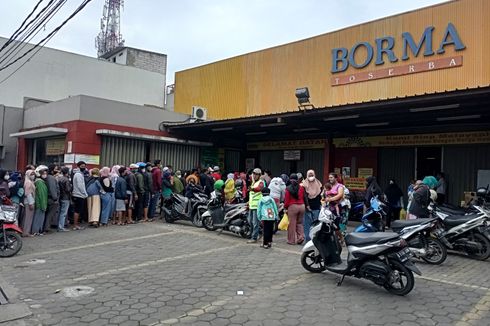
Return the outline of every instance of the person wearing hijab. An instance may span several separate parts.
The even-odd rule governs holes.
[[[428,208],[430,203],[430,190],[437,186],[437,180],[432,176],[428,176],[423,179],[421,183],[417,183],[414,188],[414,191],[409,206],[408,210],[407,215],[409,219],[425,218],[429,218],[430,213]]]
[[[227,203],[232,203],[236,198],[237,191],[235,187],[235,181],[232,173],[232,178],[228,178],[225,183],[224,189],[224,193],[225,199]]]
[[[173,185],[173,181],[171,177],[171,173],[169,171],[165,171],[163,174],[162,183],[162,195],[165,201],[165,199],[167,199],[171,198],[173,192],[172,189]]]
[[[35,193],[35,213],[33,219],[32,227],[31,231],[33,235],[42,235],[45,217],[48,206],[48,189],[46,181],[48,174],[48,168],[45,166],[39,166],[36,170]]]
[[[86,188],[88,196],[87,198],[88,218],[89,226],[98,227],[99,225],[101,210],[101,193],[102,187],[99,180],[100,172],[98,168],[94,168],[89,171],[90,176],[86,184]]]
[[[34,182],[36,178],[35,171],[33,170],[27,170],[25,175],[24,186],[24,216],[22,224],[23,236],[31,236],[32,234],[31,232],[35,210],[35,196],[36,188]]]
[[[403,192],[394,180],[390,178],[389,184],[385,190],[385,194],[387,198],[389,210],[386,223],[386,226],[389,227],[391,226],[391,221],[398,220],[400,217],[400,212],[403,206]]]
[[[269,187],[270,191],[270,197],[274,199],[276,203],[276,204],[279,208],[280,203],[284,202],[286,187],[286,185],[282,178],[278,177],[274,177],[276,178],[271,179]]]
[[[284,205],[285,213],[288,214],[289,221],[288,230],[288,236],[287,243],[291,245],[300,244],[304,243],[304,233],[303,222],[305,211],[305,192],[305,188],[299,183],[297,174],[291,174],[290,178],[290,185],[286,189]]]
[[[370,208],[370,202],[372,198],[377,196],[380,201],[383,201],[383,192],[381,188],[377,182],[376,177],[372,176],[371,176],[366,179],[367,187],[365,197],[365,204],[366,208]]]
[[[321,207],[321,196],[323,187],[321,182],[317,179],[314,170],[308,170],[306,179],[302,182],[302,186],[304,187],[307,194],[307,206],[305,214],[304,223],[304,227],[305,241],[310,241],[309,233],[312,223],[318,219]]]
[[[107,226],[110,216],[112,211],[113,205],[112,201],[114,197],[114,187],[110,175],[110,171],[109,167],[103,167],[100,171],[100,175],[99,182],[101,186],[100,194],[101,202],[101,210],[100,221],[103,226]]]
[[[0,169],[0,196],[4,196],[8,198],[10,197],[9,182],[10,176],[8,172],[6,170]]]

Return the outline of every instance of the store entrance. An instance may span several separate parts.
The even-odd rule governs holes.
[[[441,156],[442,148],[440,147],[417,147],[417,160],[416,171],[417,179],[422,180],[426,176],[436,176],[437,173],[441,171],[441,164],[442,154]]]

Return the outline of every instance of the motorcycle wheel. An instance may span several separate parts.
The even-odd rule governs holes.
[[[171,224],[175,222],[174,221],[171,216],[171,215],[167,213],[164,210],[163,215],[166,222]]]
[[[242,238],[249,239],[251,238],[252,230],[252,229],[248,223],[249,222],[245,222],[243,228],[242,226],[242,230],[240,234]]]
[[[196,214],[193,217],[192,223],[197,227],[199,228],[203,227],[203,222],[202,215],[205,213],[207,209],[204,207],[198,207]]]
[[[481,251],[477,253],[468,253],[468,256],[475,259],[480,260],[487,260],[490,255],[490,241],[484,236],[478,233],[474,233],[473,236],[473,241],[480,243],[483,247]]]
[[[301,263],[304,268],[308,271],[312,273],[319,273],[324,272],[326,268],[320,255],[315,255],[315,251],[314,250],[310,250],[310,251],[303,252],[301,256]]]
[[[403,296],[409,293],[413,289],[414,285],[414,276],[412,272],[401,263],[397,261],[391,260],[389,262],[390,264],[391,272],[388,276],[387,282],[384,284],[384,288],[389,292],[396,295]]]
[[[208,216],[203,219],[202,224],[205,229],[209,231],[215,231],[217,229],[213,224],[213,220],[211,216]]]
[[[446,260],[447,256],[447,250],[445,246],[437,239],[434,239],[430,238],[432,239],[427,239],[427,248],[426,246],[427,255],[421,258],[429,264],[432,264],[437,265],[441,264]]]
[[[15,255],[21,250],[22,246],[22,240],[19,234],[18,234],[14,232],[9,232],[7,231],[4,238],[4,232],[0,233],[0,257],[11,257]]]

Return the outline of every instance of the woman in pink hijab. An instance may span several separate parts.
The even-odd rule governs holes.
[[[23,222],[22,224],[23,236],[31,236],[31,230],[35,208],[34,206],[35,202],[35,192],[36,188],[34,182],[35,178],[36,178],[34,170],[28,170],[25,175],[24,188],[25,193],[24,194],[24,207],[25,205]]]
[[[309,234],[312,223],[318,219],[321,207],[321,203],[322,183],[316,177],[315,170],[308,170],[306,177],[303,181],[302,184],[306,191],[307,197],[307,202],[304,222],[303,226],[304,226],[305,241],[310,241]]]

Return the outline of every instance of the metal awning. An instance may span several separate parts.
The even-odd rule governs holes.
[[[68,129],[64,128],[52,127],[44,127],[46,128],[42,128],[25,131],[10,134],[10,137],[22,137],[30,139],[35,138],[39,138],[57,136],[67,134],[68,130]]]
[[[163,142],[180,144],[184,145],[205,146],[213,146],[213,144],[208,142],[195,141],[191,140],[180,139],[171,137],[153,135],[119,131],[106,129],[98,129],[95,134],[106,136],[127,138],[144,140],[148,140],[158,142]]]

